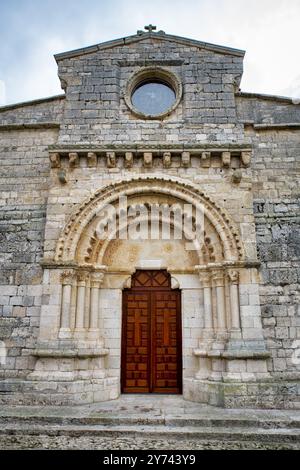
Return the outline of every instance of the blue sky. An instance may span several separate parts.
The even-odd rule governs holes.
[[[300,0],[0,0],[0,105],[8,104],[62,93],[57,75],[57,69],[53,54],[133,34],[147,24],[151,23],[168,33],[239,48],[246,50],[245,69],[242,85],[243,91],[249,91],[300,97],[300,62],[299,58],[300,30]]]

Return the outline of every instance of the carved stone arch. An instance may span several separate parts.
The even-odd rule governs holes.
[[[81,205],[76,209],[63,231],[58,241],[55,256],[55,261],[72,261],[75,259],[77,246],[83,233],[87,230],[92,220],[94,220],[98,212],[109,204],[114,204],[122,196],[157,194],[168,196],[172,196],[177,199],[193,205],[203,211],[205,216],[220,238],[224,255],[225,261],[236,261],[244,259],[244,253],[237,228],[224,208],[219,207],[210,197],[200,190],[197,185],[178,178],[170,177],[160,177],[152,175],[145,175],[123,180],[112,184],[99,190]]]

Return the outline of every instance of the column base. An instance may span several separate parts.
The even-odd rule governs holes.
[[[51,380],[51,377],[41,377],[37,380],[22,380],[12,379],[0,382],[0,404],[19,405],[45,405],[49,406],[70,405],[81,405],[118,399],[120,392],[119,379],[115,377],[108,377],[100,379],[77,379]]]
[[[184,379],[183,396],[186,400],[224,408],[284,409],[300,409],[300,381],[292,383],[274,381],[269,377],[269,381],[237,382],[228,383],[224,382],[216,382],[208,380],[199,380],[192,378]]]

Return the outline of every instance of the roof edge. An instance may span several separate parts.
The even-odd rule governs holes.
[[[207,49],[220,53],[233,55],[240,57],[244,57],[246,51],[225,46],[222,46],[179,36],[167,34],[159,32],[155,33],[151,32],[142,32],[144,33],[116,39],[81,48],[61,53],[55,54],[54,57],[57,62],[64,59],[76,57],[82,55],[90,54],[98,51],[118,46],[122,46],[128,44],[141,41],[146,38],[152,38],[176,42]]]
[[[265,100],[269,101],[273,101],[291,104],[295,105],[299,105],[300,103],[300,96],[299,98],[295,98],[277,95],[273,95],[257,93],[247,92],[237,92],[234,96],[245,98],[256,98]]]
[[[27,101],[10,104],[8,105],[0,106],[0,112],[21,107],[29,106],[46,102],[49,102],[65,98],[65,94],[59,94],[61,95],[56,95],[49,97],[41,98]]]

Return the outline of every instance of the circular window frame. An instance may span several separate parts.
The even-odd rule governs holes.
[[[127,106],[134,115],[143,119],[152,120],[161,120],[168,116],[176,109],[180,102],[182,97],[182,84],[178,76],[174,73],[159,67],[147,67],[135,73],[128,82],[126,88],[124,99]],[[132,102],[132,94],[145,82],[151,82],[151,80],[160,81],[170,87],[175,94],[175,101],[172,106],[163,112],[155,115],[146,114],[136,108]]]

